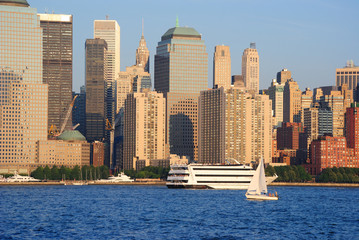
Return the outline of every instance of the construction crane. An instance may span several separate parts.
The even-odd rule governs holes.
[[[54,133],[54,136],[58,136],[61,135],[64,130],[69,118],[72,111],[73,106],[77,97],[77,96],[76,94],[71,103],[72,104],[70,104],[67,112],[62,125],[61,126],[60,131],[59,131],[56,133]]]

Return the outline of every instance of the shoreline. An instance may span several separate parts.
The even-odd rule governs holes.
[[[301,187],[340,187],[359,188],[359,183],[305,183],[283,182],[273,182],[268,186],[287,186],[296,187],[294,186]],[[137,186],[165,186],[167,181],[136,181],[134,182],[121,182],[117,183],[95,182],[89,182],[88,185],[114,185]],[[0,182],[0,187],[3,186],[46,186],[65,185],[64,182],[58,182],[12,182],[11,183],[7,182]],[[66,181],[66,185],[73,185],[73,181]]]

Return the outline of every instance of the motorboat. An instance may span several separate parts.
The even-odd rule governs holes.
[[[107,179],[102,179],[95,181],[98,182],[110,183],[127,182],[133,182],[134,180],[129,177],[123,172],[120,173],[116,176],[111,176]]]
[[[14,176],[10,177],[6,179],[6,182],[40,182],[42,181],[29,176],[25,176],[19,175],[17,171],[15,171]]]

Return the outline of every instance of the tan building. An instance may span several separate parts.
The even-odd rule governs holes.
[[[231,63],[230,50],[229,46],[219,45],[221,46],[215,46],[215,51],[213,59],[213,82],[214,82],[213,86],[223,87],[227,89],[231,87]]]
[[[202,91],[199,100],[199,162],[208,163],[225,163],[226,161],[233,162],[250,163],[258,160],[263,157],[266,162],[271,162],[272,152],[272,146],[271,101],[267,95],[252,95],[246,92],[243,89],[233,88],[227,89],[221,88]]]
[[[48,84],[42,84],[43,59],[42,44],[42,31],[37,14],[36,9],[30,7],[26,0],[21,1],[0,1],[0,51],[2,51],[0,59],[0,174],[5,173],[12,172],[16,170],[21,173],[26,173],[36,167],[36,141],[47,139],[47,130],[48,118],[47,114],[48,106]]]
[[[72,168],[76,166],[80,166],[90,165],[90,145],[82,134],[76,130],[69,131],[64,131],[58,138],[58,140],[41,140],[37,142],[37,149],[38,155],[37,164],[42,167],[49,166],[50,168],[55,165],[58,166],[63,166]]]
[[[302,109],[301,102],[302,101],[301,97],[302,93],[297,83],[297,82],[292,79],[290,79],[285,83],[283,95],[283,121],[286,122],[301,122],[301,113]]]
[[[90,163],[95,167],[103,166],[104,165],[104,161],[105,147],[103,142],[95,141],[91,143],[90,156]]]
[[[273,79],[271,85],[268,89],[267,94],[272,102],[272,107],[273,115],[275,119],[274,125],[278,127],[282,125],[281,124],[283,121],[283,98],[284,84],[280,84],[275,80],[277,79]]]
[[[124,119],[124,136],[123,159],[123,169],[136,169],[136,161],[145,161],[145,165],[148,166],[151,160],[160,159],[165,159],[166,157],[165,131],[166,127],[166,101],[162,93],[153,92],[145,92],[129,94],[125,102]]]
[[[136,66],[139,66],[144,68],[144,71],[149,73],[150,67],[149,56],[150,54],[148,49],[146,45],[146,41],[142,32],[141,38],[139,44],[139,46],[136,50]]]
[[[151,78],[149,73],[145,71],[143,67],[138,65],[135,65],[130,67],[126,67],[126,71],[121,71],[118,75],[116,82],[116,113],[119,113],[123,107],[128,94],[135,92],[139,92],[143,89],[151,89]]]
[[[280,84],[285,84],[288,80],[292,79],[291,71],[289,71],[289,70],[285,68],[283,69],[279,72],[277,74],[277,82]]]
[[[344,84],[346,84],[347,85],[349,90],[354,90],[357,86],[359,82],[359,66],[355,66],[353,62],[354,61],[348,61],[346,66],[343,68],[337,68],[336,71],[336,86],[341,86]]]
[[[333,114],[333,137],[340,137],[344,136],[345,126],[345,113],[346,109],[344,107],[344,97],[341,93],[340,91],[330,91],[330,95],[324,95],[320,98],[320,102],[321,106],[328,108],[330,108]]]
[[[242,56],[242,75],[244,79],[245,85],[247,89],[252,91],[255,93],[259,93],[259,57],[258,52],[256,48],[255,43],[251,43],[249,48],[245,49]]]
[[[301,122],[304,123],[304,111],[306,108],[310,108],[313,102],[313,90],[312,92],[309,88],[305,88],[307,89],[303,92],[302,91],[301,100]]]

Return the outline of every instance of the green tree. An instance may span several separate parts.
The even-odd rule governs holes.
[[[71,174],[71,179],[78,180],[80,180],[80,174],[81,176],[80,171],[80,167],[77,165],[72,169]]]
[[[39,166],[41,167],[39,167],[31,173],[31,176],[37,179],[43,180],[44,178],[44,174],[43,170],[44,171],[43,167]]]
[[[100,175],[102,179],[107,179],[109,176],[109,168],[106,166],[104,165],[100,167]]]
[[[61,175],[59,169],[58,170],[57,166],[54,165],[51,170],[51,180],[61,180]]]
[[[265,175],[268,176],[274,176],[275,172],[275,169],[270,165],[268,165],[265,169]]]
[[[51,168],[50,170],[49,166],[46,165],[46,166],[43,171],[44,175],[44,179],[49,180],[47,179],[52,179],[51,172]]]

